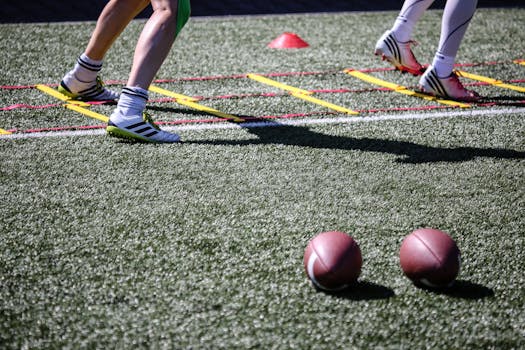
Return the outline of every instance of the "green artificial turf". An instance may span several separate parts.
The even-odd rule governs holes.
[[[179,128],[184,143],[171,145],[131,144],[97,134],[73,136],[59,133],[37,138],[0,138],[0,347],[8,349],[105,349],[109,348],[196,349],[519,349],[525,347],[524,162],[525,114],[511,112],[523,107],[523,93],[482,85],[473,86],[495,105],[473,106],[471,110],[491,113],[440,118],[389,120],[355,123],[307,124],[311,118],[327,119],[342,116],[246,78],[199,80],[176,80],[158,85],[187,95],[205,97],[200,103],[228,113],[256,118],[304,113],[300,123],[269,127]],[[377,89],[342,72],[346,68],[364,69],[389,67],[371,54],[376,40],[394,20],[396,12],[190,19],[157,78],[169,79],[253,73],[322,72],[311,75],[272,77],[281,82],[306,89],[348,89],[360,92],[315,94],[326,101],[365,111],[361,116],[455,113],[459,110],[397,111],[409,107],[434,107],[437,103]],[[56,84],[83,50],[95,23],[0,25],[0,85]],[[458,57],[458,63],[481,63],[464,70],[524,85],[525,67],[511,61],[525,58],[524,9],[481,9],[476,13]],[[450,233],[462,252],[462,269],[454,287],[439,292],[415,288],[399,268],[398,249],[404,237],[418,227],[435,227]],[[330,230],[348,231],[360,245],[364,262],[359,284],[347,291],[333,295],[315,291],[305,275],[302,260],[307,242],[318,233]],[[103,123],[58,106],[37,109],[19,108],[0,111],[0,128],[26,136],[26,129],[99,126]],[[134,45],[144,21],[134,21],[107,55],[103,79],[126,81]],[[414,35],[421,44],[414,50],[422,62],[429,63],[437,45],[440,11],[428,11]],[[169,101],[150,102],[149,109],[160,122],[194,121],[213,117]],[[0,106],[58,104],[55,100],[34,89],[0,89]],[[266,45],[284,31],[297,32],[311,47],[299,50],[271,50]],[[386,70],[372,75],[407,86],[417,85],[417,78]],[[92,109],[108,116],[113,105],[96,105]],[[264,93],[275,95],[229,98],[219,96]]]

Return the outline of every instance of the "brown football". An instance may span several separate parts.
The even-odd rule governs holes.
[[[415,285],[436,288],[449,286],[455,281],[460,269],[460,251],[455,241],[446,233],[437,229],[427,228],[422,228],[414,231],[404,238],[399,251],[400,264],[404,273]]]
[[[308,277],[317,288],[328,291],[336,291],[344,289],[350,286],[356,282],[360,274],[362,265],[362,258],[360,249],[356,241],[346,233],[338,231],[322,232],[314,237],[308,244],[304,254],[303,264]]]

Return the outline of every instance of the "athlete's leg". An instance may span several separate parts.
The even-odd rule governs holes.
[[[104,56],[115,40],[122,32],[133,18],[135,18],[149,4],[150,0],[110,0],[104,8],[99,17],[95,28],[88,43],[85,54],[93,60],[103,60]]]
[[[443,14],[439,46],[432,63],[427,69],[421,78],[419,83],[423,90],[434,95],[467,101],[476,101],[481,98],[476,92],[465,89],[458,77],[453,71],[456,55],[471,19],[476,9],[477,4],[477,0],[448,0]]]
[[[115,40],[121,33],[133,18],[145,8],[149,4],[149,0],[111,0],[104,8],[97,21],[96,27],[91,36],[86,49],[84,53],[79,56],[73,69],[64,76],[59,87],[59,91],[73,98],[92,100],[113,100],[118,98],[118,94],[103,87],[101,80],[97,78],[102,66],[104,56]]]
[[[477,0],[448,0],[445,7],[443,15],[439,46],[434,59],[433,64],[439,76],[446,77],[452,72],[456,56],[463,38],[466,32],[468,26],[475,12],[477,4]]]
[[[382,56],[383,60],[387,60],[391,63],[398,69],[402,71],[407,71],[415,75],[421,74],[423,69],[411,50],[411,46],[414,42],[410,40],[415,25],[428,7],[432,4],[434,0],[406,0],[392,28],[386,31],[377,42],[375,48],[375,54]]]
[[[111,115],[107,130],[110,135],[154,142],[177,142],[179,139],[178,135],[159,130],[154,124],[152,120],[143,120],[143,114],[148,98],[148,89],[155,75],[167,56],[178,33],[184,24],[189,14],[182,13],[179,7],[182,3],[189,12],[189,0],[151,0],[153,12],[142,31],[136,47],[131,71],[128,80],[127,86],[123,88],[116,110]]]
[[[410,40],[412,33],[417,22],[434,1],[435,0],[409,0],[405,1],[401,10],[393,25],[392,30],[396,39],[400,42],[406,42]]]
[[[174,0],[152,0],[153,13],[143,29],[138,41],[135,51],[132,68],[130,74],[127,85],[138,87],[147,90],[153,79],[169,52],[176,36],[176,31],[177,9],[178,1]]]

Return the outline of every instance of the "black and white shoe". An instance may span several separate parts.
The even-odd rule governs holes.
[[[91,101],[113,101],[118,100],[119,94],[106,88],[103,83],[101,78],[98,76],[94,81],[86,83],[82,82],[75,78],[73,73],[69,71],[63,79],[58,87],[58,91],[74,100]]]
[[[111,116],[105,131],[111,136],[136,141],[154,143],[175,143],[180,141],[180,136],[176,134],[161,130],[153,121],[147,113],[143,113],[143,115],[128,119],[129,118],[118,118],[117,111]]]
[[[421,65],[415,57],[411,49],[411,45],[416,45],[415,41],[411,40],[407,42],[398,42],[391,30],[387,30],[376,43],[374,54],[382,57],[383,60],[387,60],[399,70],[403,72],[408,72],[414,75],[420,75],[423,73],[423,69]]]
[[[480,95],[474,91],[466,89],[460,81],[456,73],[452,72],[450,76],[443,78],[438,76],[433,66],[429,66],[419,81],[419,89],[434,96],[452,99],[453,100],[468,102],[475,102],[481,99]]]

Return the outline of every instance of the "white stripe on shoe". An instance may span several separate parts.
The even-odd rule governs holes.
[[[106,128],[106,132],[111,136],[137,141],[157,143],[175,143],[180,141],[180,136],[176,134],[164,131],[159,128],[154,123],[148,115],[144,114],[142,118],[138,116],[129,121],[125,120],[115,121],[110,120]],[[112,115],[113,120],[118,118],[116,116]]]

